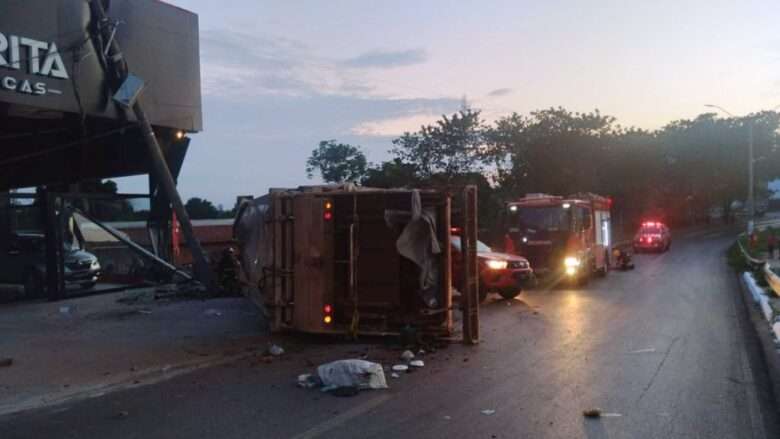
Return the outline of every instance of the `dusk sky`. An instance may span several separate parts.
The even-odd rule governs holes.
[[[780,37],[776,23],[780,15],[780,2],[696,0],[658,1],[534,1],[447,2],[323,1],[268,2],[253,0],[172,0],[174,4],[197,13],[200,18],[205,130],[195,136],[179,183],[184,197],[201,196],[230,208],[238,194],[262,195],[270,187],[286,187],[317,182],[305,178],[304,161],[320,140],[335,139],[363,146],[371,162],[385,160],[392,138],[460,108],[464,96],[472,107],[483,110],[486,121],[514,111],[523,113],[559,105],[576,112],[595,110],[617,117],[620,124],[654,129],[674,119],[694,117],[705,110],[704,103],[718,104],[737,114],[780,106]]]

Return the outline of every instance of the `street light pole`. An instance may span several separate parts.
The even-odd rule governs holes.
[[[755,215],[754,188],[754,167],[755,163],[754,156],[754,123],[752,118],[748,122],[748,178],[748,216],[749,220],[748,225],[748,233],[752,233]]]
[[[754,207],[754,145],[753,120],[751,117],[748,121],[748,195],[747,199],[748,209],[748,214],[747,233],[749,234],[753,233],[754,217],[755,212]],[[711,104],[705,104],[705,107],[714,108],[719,110],[731,117],[736,118],[734,115],[725,109],[719,106]]]

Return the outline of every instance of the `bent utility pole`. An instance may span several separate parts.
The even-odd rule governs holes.
[[[171,204],[180,224],[193,258],[195,275],[196,279],[208,287],[212,286],[213,280],[212,274],[204,252],[200,244],[196,239],[189,216],[186,211],[151,124],[141,104],[139,95],[131,104],[132,110],[142,131],[152,167],[151,172]],[[116,24],[109,19],[102,0],[89,0],[97,47],[104,59],[107,79],[112,91],[117,92],[128,78],[129,74],[128,66],[116,38]]]

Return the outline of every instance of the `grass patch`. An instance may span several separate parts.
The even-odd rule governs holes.
[[[747,236],[741,235],[738,239],[746,251],[754,258],[760,259],[765,257],[765,254],[767,250],[767,239],[770,233],[779,238],[778,234],[778,230],[772,227],[767,227],[766,229],[757,233],[757,239],[755,243],[751,245],[748,240]]]
[[[751,268],[743,254],[736,241],[727,251],[727,259],[728,263],[734,270],[738,272],[742,272],[751,270]]]

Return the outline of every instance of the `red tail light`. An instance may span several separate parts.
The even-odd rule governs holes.
[[[333,314],[332,316],[333,309],[332,305],[328,304],[326,304],[323,308],[324,315],[323,318],[323,322],[326,324],[331,324],[333,321]]]
[[[323,219],[326,221],[331,221],[333,218],[333,211],[334,205],[332,201],[328,200],[326,200],[323,205]]]

